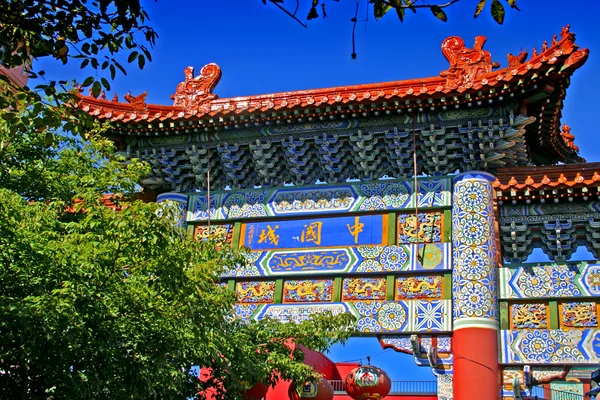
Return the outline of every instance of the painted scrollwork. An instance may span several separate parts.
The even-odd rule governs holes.
[[[289,280],[284,282],[283,295],[284,302],[292,303],[295,302],[323,302],[332,301],[333,285],[333,281],[330,279],[316,279],[312,280]]]
[[[595,302],[568,302],[562,304],[561,310],[563,327],[573,328],[598,327],[597,307]]]
[[[442,298],[442,290],[443,280],[442,276],[432,276],[421,276],[399,277],[397,278],[396,287],[396,299],[415,299],[438,298]]]
[[[201,70],[199,75],[194,78],[194,68],[189,66],[184,69],[185,80],[177,85],[175,94],[170,96],[174,101],[173,105],[184,107],[188,112],[197,111],[203,107],[206,102],[219,97],[211,92],[218,83],[221,77],[221,69],[217,64],[211,63],[204,66]]]
[[[442,42],[442,52],[450,64],[450,68],[440,73],[440,76],[446,78],[446,88],[453,90],[463,87],[470,87],[475,83],[482,79],[482,77],[491,72],[493,68],[499,67],[498,62],[492,62],[490,52],[483,50],[483,46],[487,39],[485,36],[476,36],[473,49],[466,48],[463,39],[453,35]]]
[[[546,304],[541,303],[529,304],[516,304],[512,305],[512,320],[514,328],[521,329],[544,329],[548,328],[548,318]]]
[[[417,216],[414,214],[400,214],[398,217],[398,243],[402,244],[415,243],[437,243],[442,241],[443,219],[443,214],[439,213],[422,213],[418,215],[418,224],[417,221]]]
[[[210,239],[214,240],[219,247],[231,245],[232,241],[233,233],[233,225],[229,224],[222,225],[211,225],[210,227],[206,225],[199,225],[195,226],[194,235],[195,239],[198,240],[206,241]]]

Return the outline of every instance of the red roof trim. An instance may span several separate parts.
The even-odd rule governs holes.
[[[523,83],[524,78],[532,77],[543,67],[553,68],[555,73],[574,70],[585,62],[589,54],[587,49],[579,49],[574,43],[575,35],[564,27],[559,42],[554,38],[551,47],[543,49],[542,53],[534,55],[530,61],[524,61],[528,55],[524,52],[517,56],[508,55],[509,66],[494,72],[490,71],[498,64],[492,62],[490,53],[482,49],[485,37],[477,37],[473,49],[466,48],[462,39],[455,37],[447,38],[442,45],[442,51],[450,63],[450,68],[437,77],[297,91],[219,99],[211,92],[222,74],[216,64],[207,64],[197,77],[193,77],[193,68],[189,67],[185,70],[186,80],[179,84],[173,96],[175,106],[151,105],[145,103],[146,93],[138,96],[125,95],[127,103],[106,100],[104,95],[99,98],[80,95],[79,107],[100,119],[132,123],[188,119],[244,114],[262,113],[308,107],[333,106],[348,104],[358,104],[380,100],[413,100],[421,98],[436,99],[461,95],[485,89],[505,89],[514,82]],[[455,100],[449,97],[446,104],[452,104]]]

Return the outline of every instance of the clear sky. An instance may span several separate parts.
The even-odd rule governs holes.
[[[522,11],[507,9],[504,25],[497,25],[491,18],[488,5],[477,20],[472,17],[478,0],[462,0],[447,9],[448,23],[439,22],[426,8],[415,15],[408,12],[404,23],[400,23],[393,11],[377,22],[373,17],[371,8],[366,22],[366,0],[360,0],[359,22],[356,32],[357,60],[351,60],[351,22],[357,2],[349,0],[326,1],[328,18],[309,21],[307,30],[270,4],[266,6],[259,0],[201,0],[191,1],[161,0],[143,2],[160,37],[152,52],[154,61],[138,72],[132,64],[127,76],[119,76],[112,85],[121,99],[129,90],[135,95],[148,91],[147,103],[172,105],[170,97],[184,77],[183,71],[186,66],[194,66],[197,74],[203,65],[215,61],[222,69],[222,78],[214,92],[221,97],[225,97],[436,76],[449,65],[440,51],[440,44],[447,36],[462,36],[469,47],[477,34],[487,36],[486,48],[503,67],[507,64],[507,53],[518,54],[523,47],[531,53],[534,46],[540,51],[544,39],[550,43],[554,34],[559,34],[562,27],[570,23],[580,46],[590,48],[591,52],[588,62],[574,74],[564,108],[563,121],[571,126],[582,155],[589,161],[600,161],[597,112],[600,104],[594,96],[600,93],[600,80],[595,74],[600,71],[600,3],[593,0],[574,2],[551,0],[521,0],[518,4]],[[345,347],[335,346],[330,357],[335,361],[345,361],[372,356],[372,363],[386,369],[394,380],[433,380],[430,369],[416,367],[411,357],[388,350],[383,352],[376,339],[354,339]],[[71,78],[83,76],[76,65],[64,67],[42,61],[39,65],[52,77]],[[302,6],[298,14],[303,20],[307,13],[309,0],[299,0]],[[285,0],[285,6],[293,9],[295,0]]]

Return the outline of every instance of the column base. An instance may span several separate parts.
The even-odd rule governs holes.
[[[452,339],[452,351],[454,360],[453,393],[453,400],[497,400],[501,392],[501,375],[498,360],[498,339],[497,330],[481,328],[463,328],[454,332]]]

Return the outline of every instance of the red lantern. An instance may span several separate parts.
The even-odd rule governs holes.
[[[314,381],[307,381],[298,389],[295,384],[291,384],[288,391],[289,399],[292,400],[311,399],[316,400],[333,400],[334,390],[330,383],[325,378],[321,378]]]
[[[262,400],[266,395],[268,391],[269,386],[261,382],[258,382],[252,387],[246,390],[244,394],[244,400]]]
[[[345,388],[348,395],[356,400],[377,400],[385,398],[388,394],[391,388],[391,381],[386,372],[379,368],[369,365],[357,367],[349,373],[345,379]]]

